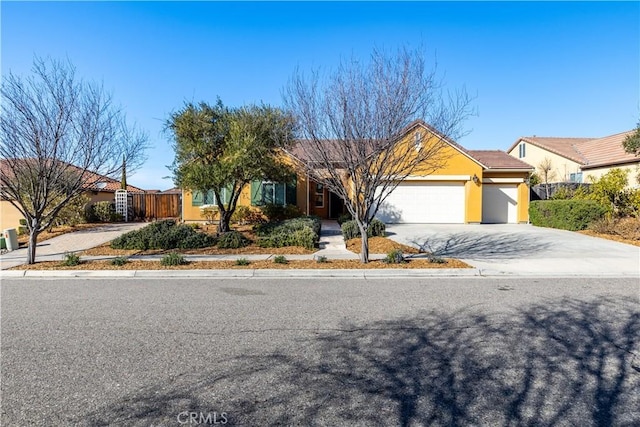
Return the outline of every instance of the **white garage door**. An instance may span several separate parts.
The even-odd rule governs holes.
[[[483,184],[482,219],[482,223],[517,223],[517,200],[518,194],[517,189],[517,185],[501,184]]]
[[[377,217],[387,223],[465,223],[465,190],[464,183],[443,183],[420,181],[411,181],[400,183],[387,198],[378,211]]]

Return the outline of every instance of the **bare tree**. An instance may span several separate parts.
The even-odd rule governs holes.
[[[556,178],[556,172],[553,167],[553,161],[549,157],[545,157],[537,166],[540,176],[545,186],[545,192],[547,201],[550,198],[549,183],[552,180]]]
[[[446,163],[443,141],[459,136],[461,122],[470,115],[470,98],[464,90],[445,92],[434,68],[428,71],[422,51],[403,48],[392,54],[379,50],[373,50],[369,62],[363,63],[354,58],[341,62],[337,68],[324,77],[316,71],[308,78],[297,69],[284,91],[285,104],[297,118],[299,127],[299,158],[304,166],[305,173],[344,200],[346,207],[358,224],[362,237],[361,263],[368,262],[368,228],[383,202],[403,179],[419,170],[421,175],[432,173]],[[415,141],[408,143],[401,138],[414,126],[420,124],[426,131]]]
[[[74,67],[68,62],[35,58],[31,75],[23,77],[10,73],[4,76],[0,90],[2,109],[0,113],[0,190],[3,196],[25,216],[29,233],[28,264],[35,263],[37,236],[52,224],[61,210],[72,200],[77,198],[99,175],[114,177],[121,171],[123,155],[130,172],[140,166],[145,159],[144,153],[147,146],[148,136],[127,125],[124,114],[101,85],[85,82],[76,77]]]

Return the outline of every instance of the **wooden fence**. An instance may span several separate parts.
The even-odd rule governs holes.
[[[181,194],[162,194],[130,193],[130,204],[132,211],[133,219],[150,219],[179,218],[181,215]]]

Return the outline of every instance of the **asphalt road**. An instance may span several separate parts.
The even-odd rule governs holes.
[[[590,279],[436,278],[386,280],[246,280],[144,279],[3,280],[1,286],[1,377],[3,426],[57,426],[304,425],[418,426],[461,425],[540,425],[621,426],[640,425],[640,285],[637,279]]]

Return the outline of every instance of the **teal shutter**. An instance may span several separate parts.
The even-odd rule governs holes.
[[[277,205],[281,206],[285,205],[285,184],[283,183],[276,183],[278,184],[273,184],[275,187],[275,198],[274,203]]]
[[[232,188],[232,186],[230,185],[222,189],[222,199],[224,204],[227,205],[229,204],[231,196]]]
[[[291,183],[286,184],[286,202],[287,204],[296,205],[297,203],[297,188],[296,181],[294,181]]]
[[[204,197],[203,198],[203,193],[198,191],[193,191],[192,194],[192,206],[199,206],[203,205]]]
[[[252,181],[251,184],[251,205],[254,206],[259,206],[264,204],[262,194],[262,185],[261,181]]]
[[[216,204],[215,197],[213,190],[208,190],[204,198],[204,204],[207,205],[211,205]]]

